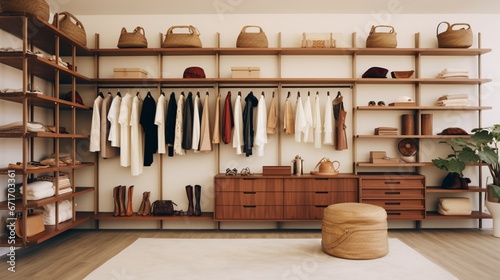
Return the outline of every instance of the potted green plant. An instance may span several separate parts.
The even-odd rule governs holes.
[[[499,158],[500,130],[500,124],[496,124],[485,128],[476,128],[472,130],[472,134],[470,138],[459,137],[453,138],[447,141],[442,141],[439,143],[444,143],[451,147],[453,153],[446,158],[441,158],[433,159],[432,161],[436,167],[449,172],[458,174],[460,178],[464,178],[463,172],[468,164],[487,164],[493,182],[487,185],[486,205],[493,217],[494,236],[500,237],[500,167]]]

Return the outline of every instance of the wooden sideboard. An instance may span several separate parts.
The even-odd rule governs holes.
[[[215,198],[214,220],[219,221],[319,221],[323,218],[323,211],[328,205],[345,202],[359,202],[359,176],[352,174],[340,174],[332,176],[304,175],[276,176],[264,176],[260,174],[228,176],[224,174],[219,174],[214,177],[214,186]]]

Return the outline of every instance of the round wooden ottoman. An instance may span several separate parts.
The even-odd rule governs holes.
[[[373,259],[385,256],[388,252],[387,214],[385,210],[381,207],[374,205],[362,203],[340,203],[328,206],[324,211],[322,223],[322,248],[324,252],[332,256],[350,259]]]

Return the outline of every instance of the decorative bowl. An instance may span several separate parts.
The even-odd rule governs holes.
[[[414,71],[415,70],[411,70],[407,71],[392,71],[391,74],[392,78],[409,78],[413,75]]]

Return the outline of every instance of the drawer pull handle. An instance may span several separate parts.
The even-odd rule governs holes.
[[[256,192],[255,191],[252,191],[248,192],[243,192],[243,194],[256,194]]]
[[[317,191],[314,193],[319,194],[327,194],[330,192],[326,191]]]
[[[385,181],[384,184],[399,184],[402,182],[398,181]]]
[[[256,208],[256,206],[254,205],[244,205],[243,208]]]
[[[401,205],[401,203],[399,202],[385,202],[385,205]]]
[[[389,191],[384,193],[387,195],[398,195],[401,193],[398,191]]]
[[[395,216],[399,216],[402,214],[399,212],[387,212],[387,215]]]
[[[328,207],[328,205],[315,205],[316,208],[324,208]]]

